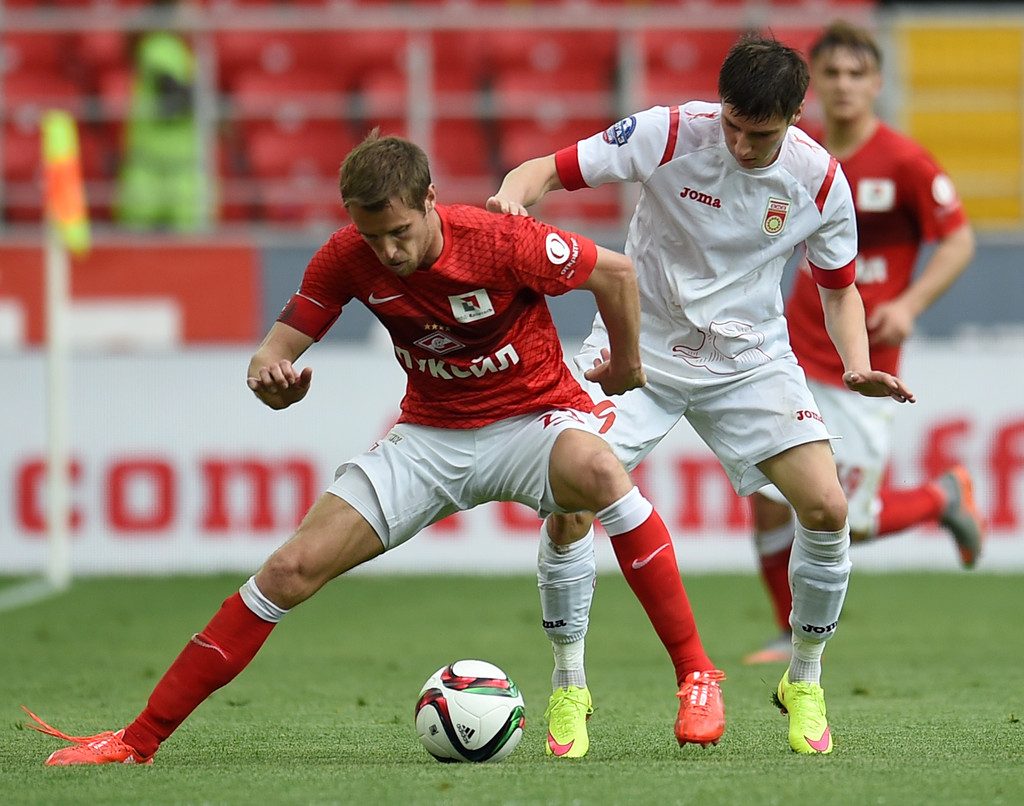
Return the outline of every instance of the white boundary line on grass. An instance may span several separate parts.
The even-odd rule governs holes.
[[[22,584],[0,591],[0,612],[11,610],[51,597],[64,591],[44,580],[33,580]]]

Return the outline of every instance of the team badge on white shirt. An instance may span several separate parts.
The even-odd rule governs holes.
[[[779,234],[783,231],[791,204],[790,200],[773,197],[769,197],[762,225],[762,229],[765,234],[769,236],[774,236]]]

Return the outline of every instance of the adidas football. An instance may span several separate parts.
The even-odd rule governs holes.
[[[460,660],[443,667],[430,676],[420,691],[415,708],[415,722],[417,733],[425,749],[436,759],[443,762],[498,762],[508,757],[519,743],[525,724],[525,706],[523,698],[516,685],[499,667],[481,660]]]

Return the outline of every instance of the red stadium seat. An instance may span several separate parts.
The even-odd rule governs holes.
[[[114,69],[132,69],[132,57],[129,46],[129,34],[115,30],[98,30],[96,31],[83,31],[76,36],[75,51],[78,61],[88,70],[97,74]]]
[[[132,71],[126,67],[113,67],[100,73],[96,81],[96,92],[102,112],[109,120],[116,121],[126,118],[128,114],[132,88],[133,76]]]
[[[494,77],[492,89],[496,111],[503,117],[535,116],[539,113],[563,117],[586,116],[615,117],[615,90],[606,77],[588,69],[566,69],[551,73],[544,73],[533,70],[509,70],[501,72]]]
[[[570,118],[556,119],[521,118],[501,121],[499,125],[499,160],[502,174],[528,159],[550,154],[562,148],[573,145],[579,140],[607,129],[615,121],[604,118]]]
[[[480,90],[487,80],[489,65],[485,33],[478,31],[453,31],[443,30],[433,32],[431,39],[433,66],[432,71],[435,91],[439,93],[459,93],[474,92]]]
[[[510,31],[489,34],[487,38],[495,112],[501,118],[531,118],[548,120],[590,117],[612,118],[616,114],[615,92],[616,38],[611,32],[572,31],[555,32]]]
[[[497,173],[495,134],[489,124],[475,119],[442,120],[434,122],[430,155],[433,174],[437,177],[494,177]]]
[[[345,216],[338,192],[337,177],[340,164],[355,142],[351,134],[338,123],[318,121],[285,130],[272,123],[254,127],[246,137],[246,155],[253,177],[257,182],[265,218],[271,221],[298,223],[317,221],[341,221]]]
[[[613,31],[575,30],[554,31],[509,29],[505,30],[488,31],[484,37],[484,42],[492,68],[497,71],[508,69],[530,70],[551,74],[566,70],[577,72],[591,71],[598,75],[601,82],[607,81],[614,70],[617,60],[617,34]]]
[[[67,110],[77,117],[82,117],[86,106],[86,100],[77,83],[59,73],[40,71],[23,71],[8,74],[3,77],[3,101],[7,117],[23,123],[37,120],[46,108],[57,108]]]
[[[356,143],[354,136],[339,123],[328,121],[307,121],[298,125],[282,127],[274,123],[255,125],[247,133],[245,146],[253,173],[256,177],[283,177],[324,176],[336,179],[340,164],[348,152]]]
[[[215,35],[215,42],[220,88],[231,90],[238,76],[256,71],[272,75],[298,71],[320,71],[332,76],[339,86],[344,86],[354,78],[354,73],[342,69],[346,60],[338,51],[339,35],[329,32],[320,32],[224,30]]]
[[[649,30],[643,34],[645,76],[643,101],[639,106],[644,108],[654,105],[673,105],[692,100],[718,101],[718,72],[729,49],[738,37],[738,33],[729,31]]]
[[[41,175],[40,136],[38,129],[34,127],[24,128],[8,125],[3,128],[2,157],[2,178],[4,182],[18,182],[37,181]]]
[[[358,88],[360,93],[362,114],[366,117],[377,118],[391,118],[403,116],[406,112],[408,100],[408,82],[403,70],[388,67],[370,71],[363,75]]]
[[[61,72],[69,50],[68,45],[72,38],[70,35],[47,32],[7,32],[0,35],[0,72],[9,74],[33,70],[45,70],[51,72]]]
[[[344,91],[333,74],[325,70],[293,69],[278,73],[266,73],[259,69],[248,69],[237,74],[230,98],[234,113],[243,119],[268,119],[272,118],[296,120],[315,119],[319,118],[337,120],[344,116]]]
[[[404,30],[352,30],[332,34],[332,57],[337,70],[355,76],[358,84],[360,77],[378,73],[397,72],[405,74],[409,35]]]

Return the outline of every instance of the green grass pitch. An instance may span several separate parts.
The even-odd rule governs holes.
[[[4,717],[0,726],[0,804],[402,804],[696,804],[949,805],[1024,804],[1024,587],[1020,576],[971,574],[855,574],[840,628],[826,652],[823,677],[836,749],[830,757],[800,757],[788,750],[785,719],[768,702],[782,666],[743,667],[739,659],[773,633],[760,582],[751,575],[706,575],[686,579],[706,647],[729,678],[723,685],[729,726],[717,748],[677,747],[672,732],[676,706],[672,667],[636,601],[617,572],[599,578],[587,648],[589,683],[595,699],[590,754],[581,760],[554,760],[543,755],[544,711],[550,690],[551,652],[541,630],[535,581],[528,577],[352,577],[334,582],[285,619],[248,670],[205,702],[161,749],[152,767],[46,768],[42,762],[61,742],[23,728],[22,703],[67,733],[86,734],[121,727],[137,715],[159,675],[244,576],[79,580],[67,594],[0,613],[0,676]],[[412,715],[418,688],[436,667],[461,657],[481,657],[504,667],[525,694],[528,721],[523,741],[507,761],[494,765],[439,764],[427,755],[415,736]]]

